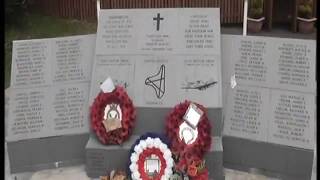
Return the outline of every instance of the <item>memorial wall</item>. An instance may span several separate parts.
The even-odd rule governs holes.
[[[223,167],[232,168],[248,171],[253,168],[273,177],[280,177],[284,179],[310,179],[316,141],[316,41],[310,40],[256,36],[220,35],[220,11],[216,8],[183,8],[167,9],[117,9],[100,11],[97,34],[53,38],[13,41],[11,82],[8,114],[6,118],[6,134],[11,172],[29,171],[57,167],[59,163],[63,166],[85,163],[88,176],[98,177],[115,168],[126,169],[130,148],[140,136],[148,132],[164,133],[166,120],[174,107],[187,99],[205,106],[209,124],[213,128],[209,135],[212,139],[209,152],[205,156],[210,178],[224,179]],[[131,137],[121,145],[103,145],[93,132],[92,107],[107,78],[111,78],[114,85],[124,87],[136,110],[136,117]]]
[[[223,79],[225,83],[236,83],[235,87],[228,86],[228,90],[226,96],[227,100],[224,128],[224,134],[233,136],[302,148],[309,149],[313,149],[314,139],[314,130],[316,107],[315,97],[316,93],[315,66],[316,45],[315,41],[264,37],[247,37],[228,35],[223,35],[222,39],[224,47],[223,54]]]
[[[95,35],[80,36],[59,38],[17,41],[13,42],[12,68],[11,91],[8,132],[8,140],[11,141],[34,138],[54,136],[88,132],[88,101],[89,85],[91,77],[91,68]]]
[[[89,127],[88,116],[88,107],[89,88],[95,42],[95,35],[83,35],[77,36],[43,39],[13,41],[11,82],[8,114],[6,118],[7,129],[6,140],[8,143],[8,150],[10,162],[10,167],[12,172],[27,171],[54,167],[57,162],[68,165],[84,161],[83,153],[85,144],[88,139],[88,131]],[[65,152],[60,151],[62,146],[65,151]]]
[[[209,108],[222,107],[221,90],[220,24],[219,23],[219,11],[212,11],[212,9],[203,9],[199,11],[196,9],[185,10],[179,9],[173,9],[141,10],[130,9],[125,11],[121,10],[101,10],[97,34],[96,52],[91,87],[90,103],[99,91],[99,83],[103,82],[110,75],[116,84],[120,84],[126,87],[136,106],[141,107],[158,107],[169,108],[186,99],[193,100],[202,104]],[[158,75],[161,80],[157,80]]]
[[[114,84],[124,87],[137,109],[137,118],[135,123],[132,137],[121,146],[114,145],[110,146],[103,146],[97,141],[97,137],[93,132],[86,147],[87,165],[87,172],[90,177],[98,177],[106,171],[114,168],[121,169],[125,168],[126,159],[118,159],[115,157],[128,157],[130,145],[140,136],[147,132],[165,133],[165,125],[168,115],[175,106],[188,100],[198,103],[207,108],[208,117],[212,128],[211,135],[214,141],[206,157],[206,165],[209,170],[209,178],[224,179],[222,163],[222,145],[221,141],[222,123],[222,91],[220,33],[220,26],[219,9],[203,8],[177,9],[125,9],[101,10],[99,17],[95,54],[89,100],[89,104],[93,104],[101,91],[100,85],[110,76]]]
[[[280,176],[285,179],[310,179],[315,141],[316,107],[316,81],[315,77],[316,41],[312,40],[293,39],[250,36],[222,35],[222,67],[224,86],[224,127],[223,131],[224,161],[226,166],[244,169],[256,168],[271,172],[275,176]],[[239,154],[239,156],[232,156],[232,154]],[[255,153],[251,157],[250,153]]]

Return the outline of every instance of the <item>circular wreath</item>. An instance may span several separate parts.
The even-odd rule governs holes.
[[[169,148],[169,144],[168,140],[164,137],[160,135],[153,133],[146,133],[139,138],[132,146],[130,152],[129,164],[128,169],[130,175],[133,180],[168,180],[172,174],[172,170],[174,163],[171,152]],[[155,176],[151,177],[146,173],[145,164],[147,158],[151,156],[151,155],[155,156],[159,159],[160,163],[160,167],[159,171]]]
[[[181,171],[188,172],[188,168],[193,164],[204,158],[204,154],[210,150],[211,144],[211,126],[209,120],[207,116],[205,107],[199,104],[193,103],[204,112],[197,126],[198,135],[196,140],[192,144],[187,144],[182,140],[180,139],[179,130],[180,125],[185,122],[183,118],[191,102],[192,101],[186,101],[175,106],[167,116],[165,125],[167,137],[171,140],[171,151],[177,158],[176,168]],[[193,176],[197,174],[191,175]]]
[[[131,135],[133,128],[136,116],[136,112],[132,101],[127,94],[124,88],[117,85],[114,90],[109,93],[105,93],[101,91],[95,99],[91,107],[90,117],[91,119],[91,125],[93,130],[96,134],[100,141],[104,144],[120,144],[124,142]],[[114,103],[121,105],[120,106],[122,116],[121,121],[121,127],[108,132],[103,124],[105,109],[106,106],[111,104]]]

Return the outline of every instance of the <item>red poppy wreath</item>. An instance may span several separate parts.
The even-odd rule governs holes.
[[[93,130],[96,134],[100,141],[104,144],[120,144],[127,140],[132,133],[135,120],[136,116],[136,112],[132,101],[128,95],[123,87],[119,86],[115,86],[111,83],[113,87],[108,92],[103,90],[98,94],[93,103],[91,107],[90,117],[91,119],[91,126]]]
[[[166,133],[167,137],[171,140],[171,150],[175,157],[177,158],[176,167],[178,170],[186,172],[192,172],[189,167],[195,165],[194,163],[203,159],[205,153],[209,151],[211,146],[211,126],[209,120],[207,116],[205,107],[199,104],[190,101],[186,101],[177,105],[176,105],[166,118]],[[196,176],[197,174],[188,173],[189,175]]]

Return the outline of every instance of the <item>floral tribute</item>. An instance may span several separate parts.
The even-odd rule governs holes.
[[[132,180],[169,180],[173,172],[172,169],[174,165],[174,161],[172,157],[172,154],[169,148],[169,141],[165,137],[158,134],[152,133],[146,133],[136,140],[136,141],[132,146],[130,151],[129,166],[128,170]]]
[[[126,92],[124,88],[120,86],[116,86],[111,92],[106,92],[106,93],[102,91],[98,94],[93,103],[90,110],[91,127],[96,134],[99,140],[104,144],[121,144],[128,139],[131,134],[132,133],[136,117],[136,111],[132,101]]]
[[[129,180],[125,171],[118,170],[114,170],[110,172],[110,175],[102,176],[100,176],[100,180]]]
[[[165,125],[167,137],[171,140],[171,150],[174,156],[175,162],[175,170],[184,174],[186,174],[193,180],[201,179],[203,180],[208,179],[208,171],[205,167],[204,156],[211,148],[211,126],[208,118],[206,112],[206,108],[199,104],[190,101],[186,101],[175,106],[167,116]],[[193,129],[192,130],[189,136],[181,136],[181,129],[186,122],[185,118],[187,112],[190,108],[191,104],[198,108],[202,113],[197,122],[196,127],[191,127],[191,124],[189,129]],[[186,137],[191,140],[185,141]],[[186,127],[189,127],[187,124]]]

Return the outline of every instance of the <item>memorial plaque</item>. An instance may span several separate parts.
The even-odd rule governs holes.
[[[78,164],[84,162],[84,148],[89,136],[88,113],[89,86],[95,45],[95,35],[82,35],[69,37],[30,40],[16,41],[13,42],[12,63],[12,69],[8,116],[6,120],[7,124],[6,138],[8,149],[10,164],[10,169],[12,173],[52,168],[57,165],[62,166]]]
[[[178,65],[178,68],[176,72],[177,76],[178,94],[181,95],[181,100],[188,99],[196,102],[200,102],[209,107],[217,107],[222,106],[222,97],[217,96],[221,94],[222,88],[220,56],[205,56],[195,55],[193,56],[188,56],[182,57],[182,59]],[[220,73],[214,73],[218,71]]]
[[[177,103],[187,99],[195,101],[204,105],[209,108],[222,108],[221,90],[222,86],[221,77],[220,32],[219,9],[204,8],[198,9],[194,9],[153,9],[139,10],[135,9],[121,10],[101,10],[97,34],[96,50],[90,94],[90,103],[96,97],[99,91],[97,84],[109,76],[114,79],[124,82],[127,87],[128,92],[136,106],[143,107],[171,108]]]
[[[236,68],[234,69],[235,77],[238,80],[247,81],[255,83],[263,83],[267,82],[267,62],[264,61],[265,57],[266,49],[268,49],[265,42],[260,40],[251,40],[253,41],[247,40],[241,40],[239,46],[240,46],[237,52],[240,52],[236,56],[240,57],[238,58],[234,66]]]
[[[178,23],[180,27],[180,31],[177,33],[181,36],[180,52],[184,54],[187,53],[194,54],[192,53],[201,54],[216,54],[220,55],[220,21],[217,19],[220,19],[220,9],[202,8],[200,9],[182,10],[179,13],[179,19]]]
[[[88,88],[88,83],[81,83],[77,84],[58,85],[51,89],[52,97],[53,102],[52,103],[53,114],[48,119],[53,122],[52,126],[54,134],[58,135],[69,134],[73,134],[81,132],[88,132],[88,92],[89,86]]]
[[[284,179],[311,179],[313,151],[316,142],[314,137],[316,117],[316,82],[315,75],[316,45],[314,40],[293,39],[249,36],[222,35],[222,54],[223,84],[225,88],[224,121],[223,143],[224,147],[224,167],[248,171],[254,168],[266,175]]]
[[[230,77],[235,76],[237,83],[244,85],[248,85],[287,90],[291,90],[295,91],[315,94],[316,90],[315,69],[316,43],[314,40],[292,39],[283,38],[261,37],[249,36],[245,37],[234,35],[222,35],[223,69],[223,81],[226,83],[230,83]]]
[[[48,88],[43,88],[41,89],[37,88],[30,88],[26,89],[11,89],[8,127],[8,133],[7,140],[21,139],[25,139],[32,138],[39,136],[48,132],[49,128],[48,127],[49,123],[46,121],[49,117],[49,107],[46,105],[49,100],[49,96],[46,96],[46,92],[48,91]]]
[[[266,119],[268,116],[267,111],[268,107],[266,103],[268,101],[269,95],[268,90],[261,88],[243,87],[239,85],[234,88],[229,88],[228,95],[228,101],[226,105],[225,116],[226,121],[224,123],[224,133],[230,135],[254,140],[267,141],[267,127],[268,125]]]
[[[271,116],[268,129],[269,129],[268,140],[270,142],[303,148],[312,149],[315,143],[314,135],[313,130],[314,132],[315,106],[315,99],[314,95],[276,90],[271,91],[270,114]]]
[[[29,87],[36,86],[47,85],[51,83],[51,76],[50,59],[49,61],[50,55],[50,51],[51,45],[49,41],[43,40],[33,40],[31,41],[28,40],[24,41],[13,41],[12,61],[11,82],[11,86],[24,87]]]
[[[87,35],[83,36],[79,36],[60,38],[34,40],[14,41],[13,52],[12,80],[11,83],[12,93],[10,99],[9,123],[7,140],[12,141],[33,138],[45,137],[78,133],[84,133],[88,132],[88,102],[89,84],[91,76],[91,67],[94,48],[95,35]]]
[[[91,81],[91,73],[94,51],[94,43],[91,42],[95,40],[89,40],[89,42],[87,38],[80,38],[68,37],[58,39],[52,42],[52,53],[51,51],[53,57],[52,62],[53,69],[52,74],[52,78],[53,83],[64,82],[87,81]]]
[[[136,51],[138,53],[150,53],[152,54],[165,52],[170,53],[170,52],[175,53],[179,45],[180,40],[179,33],[176,28],[180,25],[177,26],[177,19],[179,18],[179,14],[171,9],[160,9],[156,11],[151,9],[147,9],[143,11],[137,11],[137,15],[140,19],[140,26],[139,30],[138,48]]]
[[[190,100],[202,104],[207,108],[207,112],[210,122],[213,126],[212,135],[217,137],[221,136],[222,122],[222,91],[220,43],[220,13],[218,8],[190,8],[186,9],[176,8],[169,9],[164,8],[160,9],[128,9],[122,10],[118,9],[104,10],[100,11],[96,43],[96,48],[92,76],[89,105],[90,106],[100,91],[100,85],[106,78],[111,77],[115,85],[120,85],[125,87],[137,110],[137,117],[132,137],[136,137],[147,132],[164,133],[164,120],[166,116],[175,105],[185,100]],[[91,136],[86,148],[86,157],[87,173],[89,177],[98,177],[106,171],[117,167],[123,169],[126,165],[126,159],[118,158],[116,162],[111,164],[113,158],[122,156],[128,157],[128,146],[129,140],[120,146],[103,146],[97,141],[96,136]],[[224,179],[222,161],[222,148],[217,152],[211,149],[206,158],[206,163],[209,169],[210,179]],[[213,147],[221,147],[215,138]],[[153,169],[154,165],[149,167]]]
[[[138,34],[138,28],[140,31],[140,20],[138,16],[135,12],[137,10],[126,10],[133,13],[126,13],[122,10],[113,10],[113,13],[103,13],[104,10],[100,10],[99,17],[99,21],[98,26],[97,33],[99,37],[96,42],[96,48],[95,52],[98,54],[112,53],[117,54],[121,53],[126,52],[130,54],[134,53],[133,49],[137,48],[137,42],[139,37]]]
[[[111,77],[113,82],[115,85],[119,85],[126,88],[128,95],[132,97],[134,94],[134,75],[133,77],[135,65],[134,62],[135,62],[134,58],[136,57],[126,56],[109,56],[105,55],[103,56],[96,56],[96,60],[95,71],[92,76],[90,97],[89,104],[93,104],[92,103],[97,94],[101,91],[100,86],[108,77]]]
[[[143,107],[168,107],[173,106],[177,103],[179,99],[177,95],[176,80],[177,69],[178,61],[177,57],[173,56],[145,56],[140,58],[136,61],[135,72],[135,94],[134,101],[138,106]]]
[[[224,130],[225,135],[229,135],[249,139],[309,149],[313,149],[314,139],[312,135],[314,131],[315,105],[315,89],[316,85],[315,76],[315,41],[279,38],[259,37],[246,37],[231,35],[222,35],[223,54],[223,65],[224,75],[223,80],[226,85],[231,86],[232,79],[236,83],[235,87],[228,87],[229,91],[224,95],[228,97],[226,108],[226,114]],[[251,126],[258,125],[254,130],[248,130]],[[255,122],[251,122],[252,117]]]
[[[271,87],[285,89],[294,90],[302,92],[316,93],[315,73],[316,61],[315,62],[316,52],[316,41],[311,40],[283,39],[279,39],[273,42],[279,46],[274,46],[273,56],[274,64],[273,68],[274,72],[272,78],[274,80]]]

